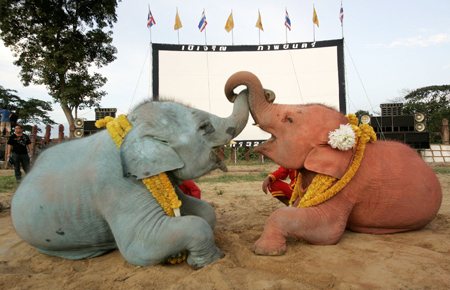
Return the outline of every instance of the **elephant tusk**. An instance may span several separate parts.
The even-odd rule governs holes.
[[[232,140],[228,143],[231,145],[238,144],[233,140]]]
[[[254,123],[251,125],[258,127],[260,127],[260,125],[256,123]]]
[[[180,209],[181,208],[175,208],[177,209],[173,209],[173,210],[175,217],[180,217],[181,216]]]

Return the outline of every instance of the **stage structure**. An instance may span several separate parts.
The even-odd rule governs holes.
[[[160,97],[169,97],[194,107],[217,115],[221,117],[227,117],[231,114],[233,104],[229,103],[224,94],[224,86],[228,78],[236,72],[245,70],[254,73],[261,81],[265,88],[273,90],[276,94],[275,103],[290,104],[322,103],[335,108],[345,114],[346,110],[343,43],[343,39],[325,41],[277,44],[271,44],[248,46],[206,45],[191,45],[185,44],[177,45],[152,43],[152,53],[153,97],[156,101]],[[250,116],[248,124],[242,133],[235,139],[237,147],[251,147],[256,146],[270,137],[267,133],[252,125],[253,121]],[[244,87],[235,89],[236,94],[240,92]]]

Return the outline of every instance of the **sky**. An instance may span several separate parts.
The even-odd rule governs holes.
[[[107,93],[99,105],[104,108],[117,108],[119,113],[127,113],[134,105],[151,96],[151,66],[150,43],[185,44],[232,45],[249,45],[306,42],[344,38],[344,50],[346,81],[347,113],[353,113],[359,110],[366,110],[373,114],[380,114],[380,104],[394,102],[404,95],[405,91],[433,85],[450,84],[450,1],[440,0],[390,0],[367,1],[353,0],[284,0],[272,1],[268,0],[248,1],[236,0],[220,1],[196,0],[186,1],[178,0],[128,1],[124,0],[118,4],[117,13],[118,19],[113,28],[113,44],[118,50],[117,59],[105,67],[96,70],[109,80],[103,88]],[[52,101],[44,86],[23,86],[19,78],[20,68],[13,65],[14,58],[11,51],[1,43],[0,48],[0,85],[7,89],[16,90],[22,99],[35,98]],[[49,114],[56,123],[68,124],[57,102]],[[94,109],[79,111],[79,117],[91,120],[95,119]],[[234,29],[229,33],[223,28],[231,12],[233,12]],[[149,5],[156,22],[151,30],[146,27]],[[207,19],[206,31],[200,32],[198,26],[203,10]],[[179,31],[174,30],[175,18],[177,9],[183,26]],[[291,31],[287,31],[284,24],[287,9],[291,22]],[[258,17],[258,9],[261,15],[264,32],[255,27]],[[314,6],[320,23],[315,28],[312,20]],[[339,18],[341,2],[344,10],[343,27]]]

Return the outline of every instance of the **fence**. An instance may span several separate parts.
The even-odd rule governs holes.
[[[33,126],[32,130],[32,134],[30,135],[32,156],[30,162],[33,162],[36,155],[37,150],[38,146],[47,145],[51,143],[60,143],[65,140],[64,135],[64,127],[61,123],[58,129],[58,138],[54,139],[51,139],[51,126],[49,125],[46,126],[46,131],[44,137],[37,136],[37,125]],[[2,153],[4,161],[6,161],[7,145],[8,138],[4,137],[0,138],[0,143],[5,146]],[[10,166],[8,162],[4,162],[4,167],[6,170]],[[70,129],[71,134],[69,135],[73,136],[73,125]]]
[[[224,146],[214,150],[222,160],[229,160],[234,163],[242,161],[249,162],[267,162],[271,159],[265,158],[262,154],[252,153],[251,147],[234,147]],[[31,142],[31,149],[33,154],[31,159],[31,163],[33,162],[37,155],[38,148],[42,148],[51,144],[52,143],[60,143],[68,139],[64,137],[64,127],[61,123],[58,128],[58,138],[51,139],[51,126],[47,124],[44,137],[37,136],[37,126],[35,125],[32,129],[32,133],[30,136]],[[7,149],[6,143],[9,139],[4,137],[0,139],[0,143],[4,145],[0,159],[5,160]],[[70,130],[69,139],[74,137],[75,127],[71,125]],[[4,162],[4,167],[6,170],[10,166],[8,162]]]

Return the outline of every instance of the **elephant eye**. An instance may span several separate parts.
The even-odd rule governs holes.
[[[292,118],[287,117],[286,120],[290,122],[290,123],[294,123],[293,122]]]
[[[213,133],[214,131],[215,133],[215,130],[211,123],[209,122],[202,122],[199,127],[199,131],[203,131],[205,133],[203,133],[204,135]]]

